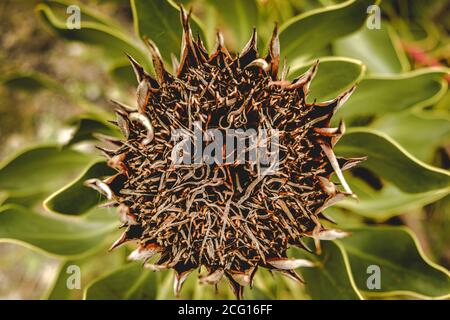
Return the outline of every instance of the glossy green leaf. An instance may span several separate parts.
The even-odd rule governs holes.
[[[367,7],[377,2],[373,0],[350,0],[338,5],[327,7],[323,9],[313,10],[299,15],[289,20],[280,27],[280,42],[282,50],[281,55],[287,57],[287,60],[291,66],[295,66],[300,62],[310,59],[316,52],[337,39],[356,31],[362,27],[367,17]]]
[[[230,0],[226,1],[218,0],[207,0],[207,3],[212,5],[217,11],[219,19],[221,19],[219,23],[219,29],[222,29],[221,26],[229,27],[232,32],[233,38],[224,40],[231,43],[235,51],[239,52],[251,38],[253,28],[258,25],[258,11],[257,2],[254,0]],[[266,24],[271,22],[265,21]]]
[[[416,238],[406,228],[384,227],[377,228],[365,227],[367,228],[351,229],[352,236],[335,241],[343,246],[350,262],[352,272],[358,287],[370,296],[378,297],[382,295],[392,294],[399,295],[408,295],[418,297],[424,297],[441,298],[450,295],[450,273],[443,268],[434,264],[425,257]],[[367,268],[371,265],[379,266],[381,270],[381,289],[369,290],[367,286],[368,276]]]
[[[448,89],[446,92],[440,100],[434,105],[434,109],[439,110],[443,110],[450,111],[450,92]]]
[[[89,112],[104,115],[105,111],[89,101],[65,88],[65,86],[43,73],[34,71],[33,72],[27,71],[17,71],[0,77],[0,85],[5,87],[12,91],[16,91],[18,90],[31,93],[35,93],[41,90],[48,90],[55,94],[62,96],[66,99],[69,99],[75,105]]]
[[[339,244],[328,241],[321,241],[322,251],[321,255],[312,254],[299,249],[292,249],[291,256],[298,258],[307,259],[317,264],[315,267],[301,268],[298,270],[306,282],[305,288],[308,295],[313,299],[338,300],[358,300],[362,298],[356,287],[351,273],[347,256]],[[313,242],[308,240],[308,245],[313,246]]]
[[[360,164],[361,167],[365,167],[371,170],[376,174],[395,185],[403,191],[411,193],[418,193],[427,192],[433,190],[446,189],[450,189],[450,175],[447,171],[432,167],[416,159],[393,140],[384,134],[371,129],[359,128],[355,128],[346,133],[339,142],[336,147],[336,154],[340,156],[351,157],[366,156],[369,158]]]
[[[132,0],[131,5],[136,34],[141,38],[145,36],[155,42],[164,59],[170,63],[172,52],[176,57],[180,53],[182,34],[182,28],[180,14],[178,6],[173,2],[169,0],[154,0],[150,1],[142,0]],[[201,24],[195,17],[191,17],[191,28],[195,36],[199,33],[203,40],[205,41]]]
[[[330,223],[332,222],[322,221],[325,227],[336,228],[337,225],[340,228],[351,228],[358,227],[367,225],[363,216],[355,214],[356,213],[339,207],[336,205],[324,209],[324,213],[332,218],[337,224]]]
[[[438,113],[431,111],[418,111],[416,112],[404,112],[400,114],[391,115],[387,115],[381,118],[372,125],[373,128],[385,133],[391,137],[417,158],[428,163],[431,163],[435,155],[436,150],[440,147],[450,142],[450,118],[446,112]]]
[[[83,21],[95,22],[107,25],[116,28],[120,28],[120,24],[106,15],[103,14],[99,11],[94,9],[90,6],[83,5],[80,1],[66,0],[44,0],[40,2],[42,2],[49,6],[57,15],[62,16],[69,16],[69,13],[67,11],[68,7],[72,5],[76,5],[80,10],[82,17]]]
[[[70,149],[61,150],[58,146],[42,146],[25,150],[14,156],[10,160],[6,160],[0,169],[0,189],[5,190],[11,195],[27,195],[55,189],[69,177],[83,168],[93,160],[93,156],[89,155]]]
[[[393,29],[389,25],[387,21],[382,21],[380,29],[370,29],[366,27],[362,28],[357,32],[349,36],[337,40],[333,45],[333,50],[336,55],[354,58],[362,61],[368,69],[368,73],[383,74],[395,74],[409,70],[409,64],[407,58],[399,44],[399,40]]]
[[[90,300],[103,300],[107,299],[116,300],[145,300],[154,299],[159,300],[174,299],[173,288],[173,273],[171,270],[156,272],[144,268],[141,263],[130,263],[92,282],[87,288],[85,294],[85,299]],[[214,286],[199,284],[198,275],[195,271],[188,277],[183,286],[181,293],[181,298],[201,300],[208,299],[233,299],[234,296],[226,280],[221,281],[218,285],[218,290],[215,290]],[[246,288],[245,292],[245,299],[272,299],[276,297],[270,292],[276,289],[277,282],[281,282],[281,278],[277,277],[275,281],[270,273],[265,270],[259,270],[255,278],[254,289]],[[279,286],[280,291],[285,287]]]
[[[309,102],[312,102],[315,98],[318,101],[325,101],[334,98],[361,79],[365,71],[365,67],[359,61],[345,58],[334,57],[320,58],[320,63],[316,75],[311,83],[310,92],[308,96]],[[311,65],[311,63],[292,70],[289,75],[289,79],[293,79],[304,73]]]
[[[8,193],[5,193],[5,198],[1,203],[2,205],[11,204],[16,204],[22,206],[31,208],[36,205],[41,204],[42,200],[46,198],[52,190],[32,190],[34,191],[18,193],[14,191],[12,195],[8,195]]]
[[[77,179],[67,186],[56,192],[47,199],[44,204],[49,210],[63,214],[74,215],[80,215],[100,204],[105,199],[98,192],[83,185],[87,179],[94,178],[99,178],[112,175],[117,172],[107,166],[105,162],[101,161],[89,166],[87,170],[80,175]]]
[[[356,117],[367,116],[380,116],[389,113],[399,112],[407,109],[418,108],[431,105],[436,102],[441,98],[447,87],[442,79],[447,69],[439,68],[430,68],[411,72],[396,76],[370,76],[361,81],[353,94],[342,108],[338,112],[335,119],[343,118],[348,122]]]
[[[36,8],[36,12],[46,25],[58,35],[65,39],[75,41],[79,41],[86,44],[93,45],[101,49],[105,55],[115,61],[119,60],[123,61],[126,60],[125,52],[131,55],[142,64],[147,67],[148,71],[153,69],[149,61],[149,55],[145,54],[142,48],[143,45],[120,31],[119,29],[96,21],[86,21],[81,19],[81,29],[68,29],[66,25],[67,16],[57,16],[50,6],[43,4],[39,4]]]
[[[84,290],[90,282],[104,275],[125,263],[125,247],[119,248],[110,253],[106,247],[100,247],[97,251],[87,256],[78,259],[64,260],[60,265],[58,269],[57,275],[48,291],[44,296],[44,299],[51,300],[79,300],[83,298]],[[80,284],[80,288],[68,288],[67,284],[73,277],[73,266],[79,267],[81,273]]]
[[[16,242],[31,246],[52,255],[69,257],[85,254],[102,244],[104,240],[118,225],[115,215],[104,210],[100,210],[94,211],[88,215],[80,218],[66,217],[54,214],[41,214],[30,209],[21,207],[16,205],[8,205],[0,209],[0,237],[1,241]]]
[[[158,277],[163,273],[156,273],[148,269],[144,269],[141,263],[130,263],[106,276],[95,281],[86,288],[85,295],[85,299],[90,300],[151,300],[156,299],[158,289]]]
[[[358,200],[350,199],[345,199],[337,203],[336,206],[350,210],[359,215],[370,218],[377,221],[384,221],[394,216],[401,214],[405,214],[441,199],[449,193],[450,189],[448,188],[418,193],[407,193],[402,191],[397,187],[391,183],[384,181],[381,190],[376,190],[370,186],[364,181],[358,178],[347,175],[346,179],[354,193],[358,196]]]
[[[97,116],[93,115],[86,115],[79,117],[76,121],[76,129],[66,146],[70,146],[80,142],[84,142],[88,141],[97,140],[94,136],[95,132],[96,133],[104,134],[110,136],[115,136],[120,137],[120,132],[117,127]]]

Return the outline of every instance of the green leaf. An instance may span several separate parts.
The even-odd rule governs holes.
[[[108,122],[104,121],[101,117],[94,115],[85,115],[76,119],[76,129],[74,133],[69,141],[65,146],[66,147],[71,146],[77,143],[82,142],[88,141],[97,140],[92,134],[99,133],[106,135],[120,137],[120,132],[117,127]]]
[[[447,195],[450,191],[449,189],[432,190],[427,192],[417,193],[407,193],[402,191],[391,183],[384,181],[381,190],[376,190],[370,186],[365,181],[347,174],[346,179],[352,190],[358,197],[358,201],[351,199],[345,199],[336,204],[336,206],[350,210],[359,215],[373,219],[377,221],[384,221],[394,216],[407,213],[436,201]]]
[[[415,236],[406,228],[386,227],[375,228],[368,227],[364,228],[351,229],[352,236],[335,241],[343,246],[348,256],[354,278],[359,289],[364,290],[368,296],[379,297],[385,295],[404,295],[425,298],[442,298],[450,296],[450,273],[443,268],[434,264],[425,257]],[[381,289],[370,291],[367,287],[367,280],[369,276],[366,268],[371,265],[379,266],[381,270]]]
[[[115,171],[106,165],[105,161],[99,161],[89,166],[77,179],[67,186],[57,191],[47,199],[45,200],[44,205],[49,210],[59,213],[71,215],[79,215],[84,213],[101,203],[104,198],[96,191],[83,185],[83,183],[88,179],[114,175]]]
[[[354,128],[342,137],[336,147],[336,154],[340,156],[351,157],[366,156],[369,158],[360,164],[361,167],[365,167],[369,169],[379,176],[392,183],[405,192],[412,193],[418,193],[450,188],[450,174],[444,170],[432,167],[416,159],[393,140],[384,134],[371,129],[359,128]]]
[[[441,110],[450,111],[450,92],[448,89],[446,92],[440,100],[434,105],[434,109],[439,110]]]
[[[11,90],[21,90],[33,93],[45,89],[49,89],[56,92],[65,93],[66,91],[64,87],[57,82],[45,75],[41,73],[35,72],[15,72],[0,78],[0,85],[7,87]]]
[[[219,18],[221,18],[219,25],[229,27],[234,38],[225,40],[232,43],[232,47],[236,51],[240,51],[250,39],[252,34],[253,28],[258,25],[258,8],[255,0],[230,0],[226,1],[218,0],[207,0],[207,3],[211,5],[215,8]],[[269,23],[266,20],[265,23]]]
[[[136,34],[141,38],[146,36],[156,43],[161,54],[166,62],[171,62],[171,54],[178,56],[181,47],[182,31],[181,19],[178,6],[169,0],[154,0],[150,1],[142,0],[131,0],[131,5]],[[195,17],[191,17],[191,27],[195,37],[198,32],[205,41],[202,27],[199,21]]]
[[[129,263],[94,281],[86,288],[85,295],[85,299],[90,300],[159,300],[174,299],[173,288],[173,272],[170,270],[155,272],[143,267],[142,263]],[[233,299],[234,297],[226,281],[221,281],[218,285],[218,291],[212,286],[200,285],[196,271],[188,277],[183,286],[181,293],[182,299]],[[263,288],[265,284],[261,278],[263,276],[270,281],[272,276],[265,270],[259,271],[255,279],[255,288],[251,291],[248,287],[244,294],[247,299],[265,299],[269,298],[268,294],[273,298],[274,296],[267,292],[267,288]],[[275,283],[273,282],[271,287],[275,287]]]
[[[431,111],[418,111],[414,112],[404,112],[400,114],[391,115],[387,115],[381,118],[371,126],[375,129],[385,133],[391,137],[417,158],[428,163],[431,163],[435,155],[437,149],[450,141],[450,118],[446,112],[438,113]],[[415,134],[410,134],[412,129]]]
[[[125,263],[125,247],[119,248],[109,253],[106,247],[100,247],[98,250],[90,255],[78,259],[66,260],[62,261],[59,267],[59,269],[52,285],[46,293],[43,299],[50,300],[79,300],[83,298],[84,290],[91,281],[107,274],[111,270],[117,268]],[[67,283],[73,275],[70,271],[70,266],[76,266],[80,268],[81,275],[80,282],[80,288],[68,288]],[[104,267],[108,265],[108,269]]]
[[[364,73],[365,69],[364,65],[360,61],[345,58],[335,57],[320,58],[320,61],[316,76],[314,78],[311,84],[310,91],[308,98],[312,102],[315,98],[319,101],[325,101],[334,98],[347,89],[356,82],[360,80]],[[289,79],[293,79],[305,73],[312,63],[301,66],[292,70],[289,75]]]
[[[333,50],[336,55],[354,58],[362,61],[367,67],[369,73],[382,74],[395,74],[409,70],[409,62],[400,45],[399,40],[393,29],[389,25],[387,21],[382,21],[380,29],[370,29],[366,27],[362,28],[357,32],[351,35],[336,41],[333,45]]]
[[[313,57],[315,53],[337,39],[347,35],[361,28],[366,20],[368,6],[374,4],[375,0],[351,0],[340,4],[321,9],[309,11],[292,18],[280,27],[280,43],[282,51],[282,56],[286,57],[289,64],[295,67],[298,63],[309,59]]]
[[[305,288],[308,295],[313,299],[338,300],[360,300],[362,298],[355,285],[351,272],[347,256],[340,245],[336,243],[328,241],[321,241],[322,251],[321,255],[312,254],[299,249],[292,249],[292,256],[298,258],[307,259],[317,264],[315,267],[304,268],[300,268],[299,271],[306,282]],[[308,241],[308,245],[313,245],[313,241]]]
[[[0,85],[1,85],[11,90],[20,90],[25,92],[34,93],[43,90],[48,90],[55,94],[63,96],[63,97],[72,101],[74,105],[78,106],[87,111],[101,115],[105,115],[105,111],[89,101],[65,88],[62,84],[56,81],[45,74],[40,72],[21,71],[17,71],[0,77]]]
[[[115,228],[117,228],[118,224],[114,215],[110,214],[105,210],[96,210],[83,217],[77,218],[69,217],[53,214],[40,214],[30,209],[14,205],[8,205],[0,209],[0,241],[13,242],[18,242],[38,249],[52,255],[68,257],[73,257],[80,256],[96,249]]]
[[[6,160],[0,168],[0,189],[5,190],[11,195],[19,195],[46,192],[50,190],[55,189],[63,183],[71,175],[83,168],[94,159],[92,156],[70,149],[60,150],[59,146],[39,146],[22,151],[17,155],[13,156],[10,160]]]
[[[67,13],[67,8],[72,5],[75,5],[80,8],[81,15],[83,21],[95,22],[107,25],[116,28],[120,28],[120,26],[117,21],[116,21],[96,10],[95,10],[88,6],[84,5],[78,1],[70,0],[43,0],[42,2],[49,6],[56,14],[60,16],[64,16],[68,17],[70,13]]]
[[[142,263],[129,263],[106,276],[95,281],[88,286],[85,292],[85,300],[155,300],[158,292],[158,279],[162,274],[143,268]]]
[[[81,19],[81,29],[68,29],[66,25],[67,16],[57,16],[56,12],[49,6],[45,4],[40,4],[35,8],[38,15],[46,25],[58,35],[65,39],[73,41],[79,41],[86,44],[93,45],[101,49],[105,55],[114,61],[118,60],[122,61],[126,60],[125,52],[133,56],[139,62],[145,66],[149,70],[153,70],[148,58],[142,48],[142,44],[132,39],[127,35],[122,33],[119,29],[96,21],[86,21]]]
[[[443,79],[447,69],[443,68],[429,68],[411,72],[396,76],[370,76],[361,81],[353,94],[346,103],[337,113],[336,118],[343,118],[348,122],[356,117],[367,116],[380,116],[385,114],[399,112],[408,109],[425,107],[433,104],[439,100],[445,92],[447,87]]]
[[[43,191],[36,190],[28,193],[15,193],[12,195],[8,195],[8,193],[5,193],[5,199],[1,203],[2,205],[11,204],[15,204],[30,208],[31,208],[36,205],[41,203],[42,200],[46,198],[51,190]]]

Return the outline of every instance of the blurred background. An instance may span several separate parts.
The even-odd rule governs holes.
[[[99,58],[102,53],[97,48],[73,41],[66,41],[51,32],[34,11],[39,1],[27,0],[1,0],[0,5],[0,159],[4,159],[13,152],[37,142],[64,141],[70,134],[69,128],[73,117],[84,112],[82,104],[94,104],[101,108],[110,109],[109,99],[133,100],[134,88],[129,81],[124,81],[119,69],[112,73],[109,64]],[[383,18],[389,21],[396,31],[399,39],[399,47],[413,69],[429,66],[450,65],[450,1],[388,0],[381,3]],[[59,267],[57,260],[17,244],[0,242],[0,299],[39,299],[51,286]],[[427,254],[443,266],[450,268],[450,198],[447,197],[415,214],[400,215],[386,222],[393,225],[404,224],[414,230]],[[330,0],[259,0],[266,10],[272,12],[275,20],[282,21],[296,14],[341,2]],[[117,0],[80,1],[107,17],[111,17],[119,23],[125,32],[133,33],[133,23],[129,2]],[[448,135],[432,163],[445,169],[449,167],[450,144]],[[209,19],[202,10],[201,1],[195,1],[194,10],[199,18]],[[450,96],[447,92],[438,103],[448,110]],[[92,266],[92,277],[97,273],[102,266]],[[190,1],[181,1],[189,6]]]

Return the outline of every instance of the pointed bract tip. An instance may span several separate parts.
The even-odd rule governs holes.
[[[242,51],[239,56],[241,58],[242,58],[247,55],[252,54],[257,54],[257,32],[256,28],[253,28],[252,34],[251,37],[247,43],[242,50]]]
[[[167,82],[171,77],[170,75],[165,68],[163,60],[158,48],[157,47],[153,41],[151,40],[146,36],[144,36],[143,40],[149,49],[152,57],[153,64],[155,71],[156,75],[157,73],[158,83],[161,84]]]
[[[114,99],[109,99],[110,103],[118,109],[122,111],[123,111],[128,114],[136,111],[136,109],[129,106],[125,104]]]
[[[173,287],[174,293],[174,294],[178,299],[180,296],[180,294],[182,287],[186,280],[188,276],[192,273],[194,269],[190,269],[182,272],[179,272],[175,270],[174,281]]]
[[[131,64],[137,80],[139,82],[143,80],[147,75],[144,69],[132,56],[125,52],[126,55]]]
[[[276,269],[286,270],[290,270],[302,267],[313,267],[314,263],[308,260],[304,259],[294,259],[280,258],[277,258],[268,260],[267,261],[268,264]]]
[[[131,240],[127,238],[127,235],[125,231],[110,247],[108,250],[108,251],[112,251],[123,244],[129,240]]]
[[[131,261],[143,260],[145,262],[144,263],[156,254],[160,252],[161,248],[157,245],[152,243],[145,245],[141,245],[136,249],[128,256],[128,260]]]
[[[108,200],[112,200],[114,197],[114,195],[112,191],[108,185],[104,182],[98,179],[94,178],[93,179],[89,179],[84,182],[84,186],[91,188],[97,191],[101,194],[105,196]]]
[[[352,235],[348,232],[336,229],[325,229],[320,231],[316,234],[315,235],[310,233],[307,236],[321,240],[325,241],[329,241],[344,238],[349,236]]]
[[[214,285],[218,283],[220,281],[224,274],[224,270],[220,268],[210,273],[206,276],[203,276],[199,278],[200,283],[205,284],[210,284]]]

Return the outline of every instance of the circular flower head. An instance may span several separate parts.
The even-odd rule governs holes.
[[[137,93],[137,108],[133,109],[116,102],[117,124],[124,136],[123,140],[103,137],[114,149],[100,148],[108,159],[108,165],[119,171],[115,176],[90,180],[85,183],[101,192],[116,206],[125,231],[112,248],[134,239],[139,245],[129,258],[134,260],[142,259],[147,267],[156,270],[171,268],[175,271],[175,290],[178,294],[185,279],[192,271],[203,266],[207,273],[200,277],[201,283],[216,284],[225,275],[237,296],[241,299],[244,286],[251,284],[258,266],[278,271],[292,278],[301,280],[294,268],[313,266],[308,260],[288,259],[286,250],[292,245],[309,250],[302,242],[302,237],[313,237],[319,251],[319,241],[341,237],[346,233],[322,227],[319,219],[329,219],[321,210],[352,193],[341,172],[359,163],[360,158],[348,159],[335,157],[332,148],[346,130],[342,121],[337,128],[330,128],[331,118],[353,92],[354,86],[333,100],[321,103],[307,103],[309,86],[318,68],[318,61],[303,75],[292,81],[287,80],[287,67],[278,75],[280,52],[277,28],[273,32],[267,55],[258,57],[256,30],[240,55],[232,56],[224,46],[222,36],[218,33],[215,51],[209,56],[200,39],[194,40],[189,24],[189,15],[181,8],[183,37],[180,61],[174,61],[173,74],[167,71],[157,48],[150,40],[145,39],[151,52],[156,78],[149,75],[133,58],[129,57],[139,82]],[[344,190],[339,190],[329,179],[334,172]]]

